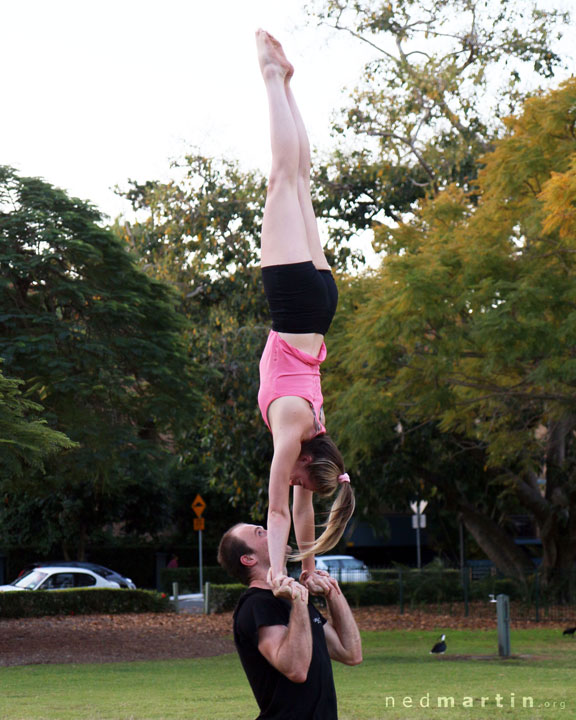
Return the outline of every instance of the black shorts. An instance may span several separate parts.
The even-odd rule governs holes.
[[[312,261],[262,267],[263,283],[272,318],[272,329],[278,332],[295,333],[315,333],[326,334],[334,316],[338,300],[338,292],[331,271],[316,269]]]

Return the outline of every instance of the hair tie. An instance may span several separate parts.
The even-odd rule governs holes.
[[[338,476],[338,482],[341,483],[346,483],[344,482],[350,483],[350,478],[348,474],[349,473],[344,473]]]

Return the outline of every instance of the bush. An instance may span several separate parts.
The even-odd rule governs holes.
[[[341,588],[350,605],[354,607],[373,605],[396,604],[398,596],[396,582],[341,583]],[[210,611],[215,613],[233,611],[241,595],[247,588],[240,584],[229,584],[225,585],[210,585]],[[315,602],[320,599],[315,598]]]
[[[240,597],[247,589],[245,585],[234,583],[236,584],[216,585],[210,585],[209,611],[216,613],[231,611],[234,609]]]
[[[72,589],[49,591],[13,591],[0,593],[0,617],[6,618],[38,617],[51,615],[94,614],[102,613],[110,614],[154,612],[169,612],[172,608],[169,598],[152,591],[100,588],[98,589]]]
[[[388,605],[397,603],[398,599],[398,591],[396,581],[385,581],[383,582],[371,581],[363,583],[343,583],[340,585],[343,593],[348,601],[351,607],[356,607],[374,605]]]

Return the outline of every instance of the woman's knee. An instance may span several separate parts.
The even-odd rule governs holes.
[[[269,194],[281,192],[285,190],[291,192],[297,189],[298,185],[298,174],[297,169],[286,168],[281,166],[277,168],[273,166],[269,175],[267,189]]]

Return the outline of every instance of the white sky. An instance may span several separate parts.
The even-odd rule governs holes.
[[[111,190],[116,184],[126,188],[128,177],[139,181],[169,178],[169,162],[195,145],[206,155],[226,155],[240,160],[246,168],[258,167],[266,173],[269,160],[267,108],[255,53],[254,30],[261,25],[281,39],[296,68],[293,86],[309,130],[312,146],[329,147],[331,112],[344,104],[343,86],[353,87],[369,54],[366,46],[341,33],[335,36],[318,27],[305,26],[304,0],[71,0],[0,0],[1,41],[0,46],[2,108],[0,112],[0,164],[14,166],[21,174],[39,176],[77,196],[91,201],[112,218],[129,209]],[[555,6],[576,10],[576,0],[555,0]]]
[[[255,51],[254,32],[260,25],[279,37],[296,67],[293,87],[308,125],[313,146],[328,140],[331,110],[339,106],[342,85],[356,81],[367,51],[343,36],[328,48],[325,31],[304,27],[303,1],[297,0],[162,0],[0,0],[2,35],[0,46],[2,109],[0,113],[0,164],[15,166],[22,174],[43,177],[49,182],[92,202],[113,217],[127,208],[111,189],[116,185],[125,186],[127,179],[166,179],[169,175],[169,161],[196,145],[207,155],[226,155],[240,160],[245,167],[267,170],[269,161],[267,108]]]

